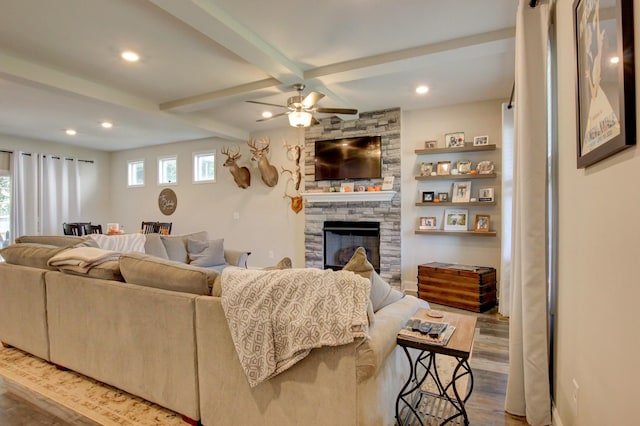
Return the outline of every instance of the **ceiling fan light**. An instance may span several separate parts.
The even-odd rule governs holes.
[[[290,125],[294,127],[309,127],[311,123],[312,117],[311,113],[303,111],[292,111],[288,116]]]

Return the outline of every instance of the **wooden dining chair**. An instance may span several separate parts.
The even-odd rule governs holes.
[[[90,223],[86,223],[84,224],[83,225],[83,231],[84,235],[95,234],[102,234],[102,228],[100,224],[96,225],[94,225]]]
[[[141,225],[141,229],[143,234],[148,234],[157,233],[159,232],[157,228],[159,228],[157,226],[158,222],[147,222],[143,221]]]
[[[171,234],[172,222],[157,222],[157,226],[158,226],[157,232],[160,233],[164,235],[169,235]]]
[[[81,236],[82,234],[82,230],[80,226],[76,223],[63,223],[63,231],[64,235],[68,235]]]

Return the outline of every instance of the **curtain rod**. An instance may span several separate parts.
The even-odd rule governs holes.
[[[65,158],[63,159],[68,160],[72,161],[74,159],[72,158],[66,157],[54,156],[48,155],[52,158],[56,159],[60,159]],[[92,165],[94,162],[94,160],[88,160],[78,159],[79,162],[91,163]],[[14,152],[15,151],[5,150],[0,150],[0,152],[8,153],[13,154]],[[25,152],[21,153],[24,155],[30,156],[33,154],[29,153],[23,153]],[[44,157],[48,156],[45,154],[43,154]]]

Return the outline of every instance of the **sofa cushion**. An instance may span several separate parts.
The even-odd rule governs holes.
[[[136,253],[127,253],[120,256],[120,269],[125,282],[133,284],[201,295],[210,295],[215,280],[219,275],[216,271],[185,264],[180,262],[162,259],[148,255]]]
[[[201,231],[195,233],[180,235],[167,236],[161,235],[160,238],[167,252],[168,259],[184,263],[188,263],[187,238],[204,241],[208,240],[208,235],[207,231]]]
[[[379,276],[367,258],[365,248],[359,247],[347,264],[342,269],[351,271],[363,277],[370,279],[371,283],[371,290],[370,297],[374,312],[402,298],[404,294],[391,286]]]
[[[14,244],[0,250],[0,255],[4,258],[7,263],[12,264],[26,266],[43,269],[53,270],[57,270],[57,267],[48,266],[49,259],[55,255],[67,249],[67,247],[34,243],[22,243],[18,244]]]
[[[226,264],[224,253],[224,239],[208,240],[203,241],[201,240],[191,238],[187,238],[187,246],[189,262],[191,265],[205,267],[211,267]]]
[[[80,272],[75,268],[70,267],[67,265],[63,265],[56,267],[62,272],[77,275],[100,279],[124,282],[124,279],[121,273],[119,261],[115,260],[111,260],[92,267],[85,273]]]
[[[169,259],[169,257],[166,249],[159,234],[147,234],[145,241],[145,254],[155,256],[164,259]]]
[[[86,241],[87,237],[74,236],[68,235],[24,235],[16,238],[15,243],[35,243],[39,244],[63,247],[71,246]]]

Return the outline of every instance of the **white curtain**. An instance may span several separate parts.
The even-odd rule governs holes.
[[[543,2],[534,8],[529,7],[529,0],[520,0],[516,28],[516,52],[515,133],[513,205],[510,337],[510,359],[505,410],[513,414],[525,415],[528,423],[534,426],[551,424],[550,388],[548,366],[549,361],[547,323],[547,211],[546,207],[547,170],[547,65],[549,18],[549,3]]]
[[[28,235],[54,235],[62,233],[62,222],[68,222],[77,221],[80,216],[80,181],[78,159],[71,160],[51,155],[44,155],[35,153],[27,154],[18,151],[13,153],[11,169],[12,185],[11,236],[13,242],[17,236]]]
[[[42,192],[41,213],[42,235],[54,235],[62,232],[62,222],[68,222],[77,221],[80,216],[79,168],[77,159],[68,159],[47,155],[42,157]]]
[[[34,154],[29,155],[19,151],[12,153],[11,170],[11,186],[12,190],[11,199],[11,222],[10,229],[11,243],[16,237],[24,235],[35,235],[39,233],[38,219],[39,193],[38,156]]]
[[[511,307],[511,261],[512,239],[513,213],[513,186],[514,140],[514,111],[515,107],[513,104],[509,105],[505,103],[502,106],[502,159],[501,169],[502,181],[501,195],[502,215],[502,231],[499,300],[499,310],[500,314],[506,317],[510,317]]]

